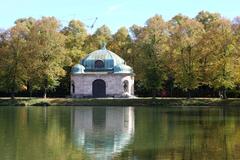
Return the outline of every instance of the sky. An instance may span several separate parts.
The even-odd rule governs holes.
[[[88,32],[94,32],[99,27],[105,24],[110,28],[113,33],[122,26],[129,27],[135,24],[142,26],[144,25],[147,19],[157,14],[161,15],[165,20],[169,20],[174,16],[180,13],[192,18],[196,16],[198,12],[203,11],[218,12],[224,17],[231,19],[237,16],[240,16],[240,0],[83,0],[19,0],[0,0],[1,11],[0,18],[0,28],[6,29],[14,25],[14,21],[19,18],[33,17],[37,19],[43,16],[54,16],[62,22],[62,26],[66,26],[71,19],[79,19],[87,26],[91,26],[96,18],[98,17],[93,29],[88,28]]]

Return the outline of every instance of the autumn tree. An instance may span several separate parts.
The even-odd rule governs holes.
[[[53,17],[44,17],[36,22],[31,31],[30,44],[31,52],[34,56],[34,66],[32,67],[36,72],[32,75],[33,81],[36,84],[36,87],[42,88],[44,91],[44,97],[46,98],[48,90],[58,86],[60,77],[64,76],[65,72],[63,66],[68,62],[64,46],[65,40],[65,36],[59,32],[60,25],[58,21]]]
[[[128,31],[127,28],[123,27],[121,27],[113,36],[112,41],[109,42],[108,46],[109,46],[108,48],[115,53],[120,54],[118,55],[125,59],[130,65],[132,61],[132,54],[131,43],[131,39]]]
[[[203,11],[199,12],[195,18],[195,19],[204,25],[204,29],[207,30],[210,28],[213,22],[220,19],[221,17],[219,13],[211,13],[207,11]]]
[[[131,52],[128,59],[129,64],[133,67],[135,73],[137,73],[135,79],[136,81],[140,80],[144,78],[144,72],[143,72],[141,64],[142,64],[142,58],[141,53],[142,55],[141,47],[139,47],[140,39],[140,33],[142,32],[143,28],[143,27],[136,25],[132,25],[129,30],[129,34],[131,38],[131,46],[130,48]]]
[[[189,93],[193,90],[196,91],[207,88],[211,90],[219,91],[219,95],[223,98],[227,98],[227,90],[236,89],[240,84],[240,18],[236,17],[233,21],[223,18],[220,14],[201,11],[194,19],[181,15],[177,15],[167,22],[164,21],[161,16],[157,15],[147,20],[145,26],[141,26],[133,25],[128,29],[124,27],[119,28],[117,32],[112,34],[109,28],[105,25],[98,28],[92,35],[87,33],[85,26],[80,20],[73,20],[65,27],[61,28],[59,22],[53,17],[44,17],[40,20],[36,20],[32,18],[23,18],[16,20],[15,25],[7,30],[0,30],[0,87],[1,91],[8,92],[14,97],[15,93],[22,88],[28,89],[30,96],[33,90],[44,90],[44,98],[49,89],[53,89],[60,84],[61,90],[69,91],[69,83],[70,69],[72,65],[79,62],[87,52],[89,53],[100,48],[103,43],[107,43],[108,49],[120,55],[133,68],[136,75],[136,88],[144,91],[145,94],[151,92],[154,98],[160,90],[174,87]]]
[[[141,63],[138,63],[142,66],[142,70],[144,73],[144,81],[145,79],[146,88],[152,92],[152,96],[155,97],[159,89],[162,89],[164,82],[167,78],[166,73],[166,69],[164,59],[164,53],[167,51],[168,47],[167,41],[168,41],[167,23],[163,20],[161,16],[157,15],[147,20],[146,25],[141,31],[138,36],[137,44],[138,48],[140,48],[141,55],[138,56],[141,58]]]
[[[233,33],[232,26],[230,21],[223,18],[222,18],[212,24],[212,29],[211,31],[214,36],[214,42],[211,44],[213,45],[215,49],[213,53],[214,54],[213,69],[214,71],[212,77],[212,85],[214,88],[219,90],[219,93],[222,98],[227,98],[226,91],[235,87],[236,73],[237,75],[236,68],[237,67],[239,67],[239,58],[236,53],[237,53],[236,46]]]
[[[200,42],[198,45],[198,49],[197,49],[200,55],[199,60],[199,71],[200,85],[202,86],[206,86],[211,87],[212,83],[212,77],[214,70],[214,68],[213,63],[216,57],[214,56],[215,48],[216,50],[214,43],[218,41],[217,40],[213,31],[214,31],[214,29],[213,24],[221,18],[219,14],[217,13],[212,13],[204,11],[202,11],[198,13],[198,14],[195,18],[198,22],[202,23],[204,27],[204,30],[201,41]]]
[[[27,42],[29,37],[29,23],[26,23],[26,21],[16,21],[15,26],[14,26],[8,30],[1,34],[0,47],[0,66],[1,74],[0,72],[1,80],[1,85],[4,90],[9,92],[11,93],[11,97],[14,98],[16,93],[22,86],[26,84],[27,76],[26,67],[27,69],[26,63],[27,65],[28,58],[26,55],[27,46]]]
[[[130,35],[133,40],[137,40],[139,38],[139,34],[140,34],[143,28],[144,27],[139,26],[134,24],[135,25],[133,25],[129,28],[130,32]]]
[[[175,73],[175,80],[179,87],[188,92],[190,98],[190,91],[198,87],[199,85],[199,53],[197,52],[197,48],[201,40],[204,29],[202,24],[194,20],[187,17],[181,15],[177,15],[170,21],[171,25],[170,32],[171,44],[172,52],[174,53],[175,57],[176,65],[174,69]]]
[[[94,34],[93,35],[89,35],[87,38],[84,49],[85,49],[87,53],[89,53],[100,48],[100,46],[101,48],[103,43],[107,43],[108,44],[112,39],[112,35],[110,29],[105,25],[102,26],[96,30]]]
[[[236,51],[235,57],[233,62],[235,63],[236,67],[234,67],[235,71],[235,83],[238,87],[240,84],[240,65],[239,67],[240,63],[240,17],[235,17],[232,23],[233,36],[235,44],[234,42],[235,51]]]
[[[81,21],[77,20],[71,20],[68,25],[68,26],[63,28],[61,32],[66,36],[65,42],[65,46],[67,54],[71,59],[73,64],[75,64],[86,54],[83,47],[84,47],[85,41],[88,35],[84,24]]]

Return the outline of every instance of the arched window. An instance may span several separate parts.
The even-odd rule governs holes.
[[[75,85],[73,80],[72,82],[72,92],[74,95],[75,91]]]
[[[124,92],[128,92],[129,90],[129,84],[127,80],[126,79],[123,83],[123,86]]]
[[[104,62],[101,60],[96,60],[95,63],[95,68],[104,68]]]

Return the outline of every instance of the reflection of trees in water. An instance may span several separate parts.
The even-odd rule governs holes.
[[[137,157],[140,159],[191,159],[197,160],[208,159],[240,159],[240,123],[239,110],[229,108],[225,110],[222,108],[203,108],[199,109],[195,108],[143,108],[135,110],[135,120],[136,118],[135,134],[133,142],[120,156],[114,159],[125,159],[129,157]]]
[[[70,111],[60,107],[56,108],[51,107],[47,109],[42,107],[35,107],[33,108],[9,108],[11,109],[3,108],[0,109],[0,126],[4,131],[0,131],[0,159],[9,160],[13,160],[17,159],[22,160],[59,160],[74,159],[83,160],[88,159],[87,155],[84,153],[83,149],[76,150],[72,145],[70,139],[71,139],[70,126]]]
[[[114,133],[119,131],[128,135],[135,134],[128,143],[117,144],[117,146],[124,146],[117,151],[120,151],[113,155],[113,159],[163,159],[192,159],[196,160],[209,159],[240,159],[240,110],[236,108],[200,108],[138,108],[134,110],[135,114],[135,124],[127,125],[126,121],[119,122],[118,114],[124,111],[117,111],[110,113],[105,110],[105,117],[111,117],[112,122],[102,117],[93,117],[91,123],[81,123],[81,121],[76,121],[81,124],[73,123],[74,112],[80,108],[51,107],[47,108],[37,107],[31,108],[0,108],[0,159],[9,160],[13,160],[17,159],[22,160],[47,160],[90,159],[89,152],[77,144],[82,144],[82,139],[76,139],[76,136],[72,134],[71,130],[74,130],[74,125],[83,126],[86,136],[89,132],[91,134],[86,137],[88,142],[93,142],[98,149],[105,146],[105,140],[109,140],[110,148],[114,145],[113,141]],[[89,115],[87,109],[84,116],[79,116],[87,119]],[[98,111],[94,109],[94,116],[96,116]],[[126,126],[133,126],[133,131],[129,128]],[[91,137],[94,133],[98,133],[95,137]],[[75,133],[82,133],[77,129]],[[120,125],[122,129],[115,127]],[[77,141],[72,144],[73,139]],[[103,140],[98,142],[98,138]],[[120,137],[116,142],[119,142]]]

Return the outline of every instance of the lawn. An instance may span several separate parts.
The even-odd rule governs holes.
[[[224,99],[214,98],[194,98],[190,99],[182,98],[158,98],[154,99],[150,98],[143,98],[139,97],[141,98],[129,99],[124,99],[102,98],[98,99],[90,98],[85,99],[71,98],[49,98],[45,99],[41,98],[17,98],[14,100],[9,99],[11,98],[0,98],[0,106],[240,106],[240,98],[233,98],[222,100]]]

